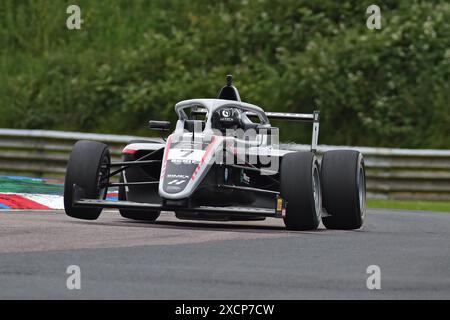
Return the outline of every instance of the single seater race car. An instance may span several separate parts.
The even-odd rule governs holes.
[[[101,142],[79,141],[74,145],[66,171],[64,191],[64,204],[66,214],[74,218],[96,220],[104,208],[116,208],[124,218],[138,220],[155,221],[162,211],[173,211],[178,219],[192,219],[223,221],[250,220],[262,220],[268,217],[282,218],[287,228],[293,230],[316,230],[321,220],[328,229],[358,229],[364,224],[366,189],[364,161],[361,153],[354,150],[334,150],[325,152],[319,161],[317,146],[319,131],[319,111],[311,114],[266,112],[258,106],[242,102],[237,89],[232,84],[232,77],[227,75],[227,83],[221,90],[217,99],[197,99],[181,101],[174,106],[178,116],[175,131],[164,140],[133,140],[122,150],[122,162],[111,162],[109,147]],[[278,142],[278,128],[272,127],[268,119],[301,121],[312,123],[312,139],[310,151],[280,150]],[[149,121],[150,128],[161,131],[169,131],[171,123],[166,121]],[[119,187],[118,201],[105,201],[107,190],[112,187]],[[110,180],[113,176],[118,176],[114,183]]]

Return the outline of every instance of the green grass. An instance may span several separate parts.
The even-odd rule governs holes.
[[[450,202],[438,201],[411,201],[389,200],[378,200],[372,199],[367,201],[368,208],[382,208],[393,209],[412,210],[433,211],[450,213]]]
[[[321,112],[320,141],[325,144],[415,148],[449,148],[450,124],[448,81],[450,2],[443,0],[388,0],[380,4],[384,19],[389,22],[380,30],[369,30],[365,27],[366,9],[373,1],[337,1],[277,0],[241,1],[122,0],[0,0],[0,127],[24,129],[44,129],[141,135],[148,134],[145,121],[151,119],[175,120],[174,104],[181,100],[202,97],[214,97],[224,84],[225,74],[232,73],[244,101],[259,105],[270,111],[311,113],[315,108]],[[310,127],[281,121],[280,141],[306,142],[310,134]],[[75,2],[81,8],[82,30],[67,30],[67,7]]]

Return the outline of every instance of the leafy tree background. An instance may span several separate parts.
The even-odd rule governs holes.
[[[366,8],[374,1],[292,0],[242,0],[238,1],[96,0],[1,0],[0,5],[0,127],[53,129],[150,135],[146,127],[148,119],[174,119],[173,106],[177,101],[196,97],[215,97],[225,81],[225,74],[232,73],[244,101],[260,105],[267,110],[294,112],[308,112],[319,108],[322,116],[320,142],[328,144],[431,148],[450,148],[450,1],[389,0],[378,3],[382,11],[382,30],[366,29]],[[274,123],[281,126],[282,140],[309,142],[310,128],[293,123]],[[66,7],[71,4],[79,4],[84,22],[80,31],[71,31],[66,28]]]

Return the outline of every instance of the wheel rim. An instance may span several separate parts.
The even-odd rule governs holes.
[[[315,210],[317,217],[320,217],[321,213],[321,191],[320,178],[319,171],[317,165],[314,166],[313,175],[313,194],[314,200]]]
[[[362,218],[363,216],[364,218],[365,210],[366,189],[365,187],[365,175],[363,167],[361,163],[359,170],[358,177],[358,187],[359,205]]]
[[[98,199],[104,199],[106,198],[109,181],[109,165],[110,161],[108,157],[104,156],[100,164],[100,165],[97,184],[98,195]]]

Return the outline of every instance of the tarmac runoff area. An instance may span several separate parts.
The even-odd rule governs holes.
[[[285,230],[281,219],[269,219],[259,222],[232,222],[226,223],[187,221],[177,220],[172,213],[163,213],[156,223],[140,222],[124,219],[115,211],[104,212],[97,221],[85,221],[68,218],[63,211],[0,210],[0,299],[450,299],[450,213],[441,213],[382,210],[369,210],[364,229],[355,231],[334,231],[321,228],[316,231],[294,232]],[[79,266],[81,289],[68,290],[67,286],[68,266]],[[380,289],[368,289],[367,283],[374,265],[380,268]]]

